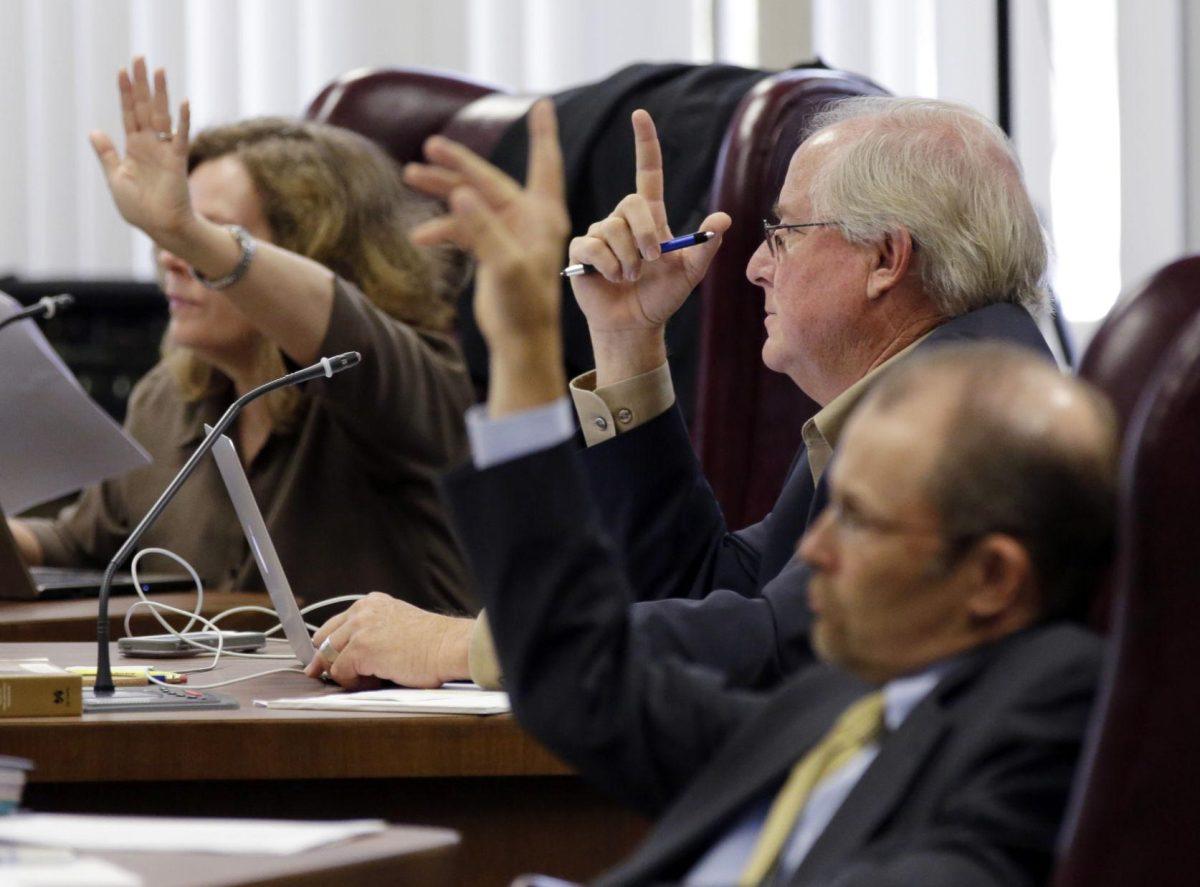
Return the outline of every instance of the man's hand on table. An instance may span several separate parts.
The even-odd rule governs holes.
[[[331,664],[319,653],[305,671],[314,678],[327,671],[338,684],[350,690],[372,689],[384,679],[407,687],[436,688],[447,681],[469,678],[468,655],[473,619],[434,614],[379,592],[373,592],[324,624],[312,639],[318,648],[328,639],[337,655]]]

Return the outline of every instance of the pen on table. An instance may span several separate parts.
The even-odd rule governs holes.
[[[717,235],[713,231],[700,231],[693,233],[676,237],[660,244],[661,253],[666,253],[705,243]],[[591,264],[578,263],[568,266],[560,272],[560,276],[568,278],[592,273],[595,269]]]
[[[187,675],[168,670],[158,669],[147,666],[126,666],[112,668],[113,676],[118,686],[136,686],[149,684],[151,678],[170,684],[179,684],[187,682]],[[96,670],[93,666],[71,666],[66,670],[82,676],[84,686],[90,686],[94,685]]]

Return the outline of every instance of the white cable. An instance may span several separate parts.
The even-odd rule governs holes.
[[[290,654],[281,655],[267,654],[245,654],[223,651],[224,639],[212,621],[202,616],[196,616],[209,630],[218,631],[218,646],[214,648],[177,634],[176,637],[192,646],[214,653],[213,661],[208,665],[191,669],[173,668],[178,674],[196,674],[210,671],[216,668],[222,654],[226,656],[263,659],[270,658],[295,660],[294,656]],[[208,684],[188,684],[188,689],[206,690],[219,688],[251,679],[279,673],[304,673],[303,668],[290,667],[272,669]],[[188,611],[158,602],[147,602],[137,601],[133,606],[146,605],[189,616]],[[168,682],[147,673],[148,681],[163,686],[171,686]]]
[[[194,613],[188,614],[192,617],[182,631],[186,632],[190,630],[200,616],[202,610],[204,589],[198,574],[188,561],[175,553],[163,548],[150,547],[139,551],[132,560],[130,570],[135,590],[141,601],[150,608],[152,614],[168,633],[178,636],[176,629],[159,616],[147,597],[139,580],[138,567],[142,557],[151,554],[158,554],[174,561],[185,569],[192,580],[197,594],[197,600]],[[128,617],[127,613],[125,626],[126,634],[130,635]]]
[[[254,605],[244,605],[227,609],[209,618],[202,615],[204,589],[196,571],[185,559],[175,553],[163,548],[148,548],[139,551],[132,560],[130,569],[138,599],[127,610],[124,621],[125,635],[135,637],[131,630],[131,618],[137,607],[146,607],[169,635],[196,649],[213,653],[213,660],[209,665],[188,669],[172,669],[179,674],[197,674],[215,669],[222,655],[237,658],[258,659],[296,659],[293,654],[242,653],[224,650],[224,636],[218,625],[219,621],[234,613],[255,612],[279,618],[275,609]],[[186,570],[193,582],[197,596],[195,607],[190,611],[147,598],[138,577],[138,566],[142,556],[157,553],[174,561]],[[189,684],[189,689],[213,689],[268,675],[280,673],[304,673],[303,667],[278,668],[204,685]],[[358,600],[366,595],[344,595],[310,604],[299,611],[302,615],[327,606]],[[217,646],[214,647],[186,636],[197,622],[217,635]],[[190,617],[182,631],[178,630],[160,615],[160,611]],[[269,642],[286,643],[285,639],[270,637],[284,628],[281,622],[263,632]],[[148,677],[152,683],[168,686],[167,682],[155,677]],[[317,628],[305,621],[306,629],[316,632]]]
[[[282,654],[248,653],[224,650],[224,637],[215,620],[225,614],[219,614],[212,619],[196,615],[190,611],[184,610],[161,602],[147,601],[134,601],[126,615],[126,636],[137,637],[129,632],[128,628],[131,612],[140,606],[155,608],[182,615],[192,616],[202,622],[208,631],[218,634],[218,643],[215,647],[173,630],[169,633],[178,640],[195,649],[235,658],[264,659],[296,659],[292,653]],[[181,673],[209,670],[216,665],[215,660],[212,665],[199,669],[186,670],[172,669]],[[270,642],[287,642],[282,639],[268,638]]]
[[[273,609],[257,605],[243,605],[228,609],[211,617],[211,622],[216,623],[228,616],[244,612],[255,612],[278,618],[278,613]],[[357,601],[365,596],[357,594],[355,595],[346,595],[320,601],[309,605],[301,609],[299,613],[303,615],[317,609],[336,604]],[[280,623],[262,632],[269,636],[282,630],[284,626]],[[313,633],[320,627],[305,621],[306,628]]]

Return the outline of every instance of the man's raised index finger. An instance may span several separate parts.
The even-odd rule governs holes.
[[[635,144],[636,172],[636,192],[651,203],[661,203],[664,198],[664,185],[662,153],[655,126],[651,117],[645,110],[637,109],[632,116]]]

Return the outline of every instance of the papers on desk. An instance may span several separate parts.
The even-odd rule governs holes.
[[[90,398],[32,321],[21,321],[0,332],[0,503],[12,515],[111,476],[119,475],[149,463],[149,456]],[[0,292],[0,320],[21,310],[18,302]]]
[[[224,854],[290,855],[351,838],[385,831],[386,823],[381,820],[317,821],[111,816],[24,813],[0,817],[0,841],[33,845],[97,851],[180,852]]]
[[[269,700],[254,700],[255,705],[271,709],[316,710],[330,711],[489,715],[506,713],[511,711],[507,693],[499,691],[485,691],[473,686],[449,685],[438,690],[404,689],[400,688]]]
[[[6,887],[88,887],[141,887],[143,882],[140,876],[105,860],[93,857],[80,857],[61,860],[44,860],[8,862],[0,863],[0,883]],[[0,857],[6,848],[0,847]]]

